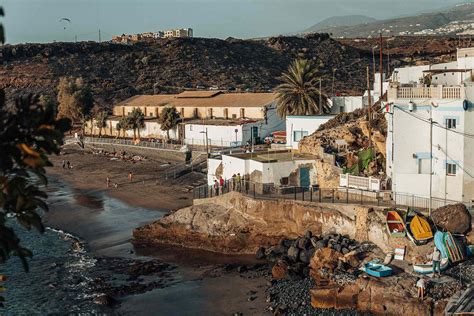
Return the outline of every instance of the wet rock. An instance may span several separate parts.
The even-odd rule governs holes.
[[[287,277],[288,269],[288,265],[283,261],[279,261],[272,267],[272,271],[271,271],[273,280],[274,279],[279,280],[283,279]]]
[[[292,246],[288,249],[287,254],[288,258],[293,261],[295,262],[297,261],[299,257],[299,253],[300,251],[297,247],[293,246]]]
[[[471,227],[471,216],[465,205],[461,203],[441,207],[432,211],[432,215],[431,217],[434,223],[439,227],[452,233],[464,234],[470,231]]]
[[[324,268],[329,270],[333,271],[337,268],[339,259],[342,255],[338,252],[330,248],[324,248],[316,251],[310,262],[311,269],[317,271]]]
[[[257,250],[256,255],[256,259],[264,259],[266,256],[265,252],[265,248],[263,247],[261,247]]]
[[[106,294],[102,294],[94,298],[93,302],[98,305],[106,306],[110,307],[116,304],[117,303],[115,299],[112,297]]]
[[[241,265],[237,267],[237,272],[240,273],[246,272],[248,270],[246,266],[245,265]]]

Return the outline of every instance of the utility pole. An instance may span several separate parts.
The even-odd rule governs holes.
[[[430,172],[429,191],[429,215],[431,218],[432,208],[432,178],[433,172],[432,168],[433,160],[433,152],[432,148],[433,138],[433,127],[432,110],[432,106],[430,105],[430,153]]]
[[[369,102],[368,107],[368,120],[369,138],[369,148],[373,147],[372,146],[372,135],[371,122],[372,106],[370,90],[370,73],[369,66],[367,66],[367,85]]]
[[[382,100],[383,96],[383,40],[382,33],[380,33],[380,63],[379,67],[380,73],[380,96],[379,100]]]
[[[320,77],[319,82],[319,111],[321,114],[322,110],[322,80]]]
[[[333,71],[332,82],[332,96],[334,96],[334,91],[335,75],[336,70],[334,67]]]
[[[99,44],[101,41],[101,31],[99,28]]]

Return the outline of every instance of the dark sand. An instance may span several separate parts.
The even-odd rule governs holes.
[[[252,266],[255,262],[254,258],[246,256],[228,256],[176,247],[167,247],[134,249],[130,241],[134,228],[158,219],[168,212],[192,204],[192,194],[183,190],[183,184],[157,185],[155,181],[139,181],[150,177],[150,170],[157,170],[156,161],[146,161],[133,164],[125,161],[111,161],[104,157],[74,151],[66,155],[53,158],[56,167],[47,170],[52,177],[51,188],[55,193],[50,198],[51,210],[44,218],[46,225],[69,232],[83,239],[92,255],[105,256],[118,256],[142,259],[153,257],[178,266],[173,284],[168,287],[126,297],[115,310],[118,314],[145,315],[231,315],[239,311],[246,315],[265,315],[265,300],[266,278],[257,276],[251,272],[238,273],[234,267],[228,271],[223,268],[225,264]],[[118,188],[106,188],[105,179],[108,175],[120,184]],[[68,170],[61,169],[60,163],[62,159],[69,160],[75,168]],[[127,178],[128,170],[135,172],[135,182],[129,183]],[[255,291],[256,300],[248,300],[250,291]]]

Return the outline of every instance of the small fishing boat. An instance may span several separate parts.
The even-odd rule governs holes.
[[[405,222],[406,232],[409,239],[416,245],[421,245],[426,244],[429,240],[433,238],[433,234],[429,223],[427,219],[421,214],[413,210],[409,210],[405,216]]]
[[[365,264],[363,265],[365,266],[360,269],[368,274],[375,277],[387,277],[392,275],[393,271],[389,266],[378,263],[378,262],[373,261]]]
[[[413,266],[414,272],[422,274],[432,274],[433,272],[433,266],[432,262],[427,262],[429,263],[421,264],[414,264]],[[449,259],[445,257],[446,258],[442,258],[440,264],[440,270],[443,271],[449,267]]]
[[[402,218],[398,212],[394,210],[392,211],[388,211],[387,214],[386,223],[388,231],[391,237],[405,237],[406,233],[406,229],[405,224]]]
[[[452,263],[457,262],[464,260],[465,255],[464,254],[463,248],[459,242],[448,232],[444,232],[446,233],[443,233],[443,240],[448,253],[448,257]]]

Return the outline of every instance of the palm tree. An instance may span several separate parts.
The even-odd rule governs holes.
[[[330,108],[327,95],[323,93],[316,87],[319,80],[317,76],[317,71],[312,62],[304,59],[293,60],[288,69],[287,72],[283,73],[280,79],[283,83],[276,88],[277,94],[277,112],[282,117],[289,115],[312,115],[325,113],[329,112]]]
[[[107,123],[108,113],[105,111],[101,111],[96,114],[95,119],[96,126],[99,130],[99,135],[97,136],[101,137],[101,135],[102,129],[107,127]]]
[[[119,138],[121,133],[123,130],[123,137],[125,137],[125,133],[128,128],[128,118],[124,116],[120,118],[120,119],[116,125],[116,129],[118,132],[118,136]]]
[[[136,138],[137,132],[138,130],[138,138],[140,138],[140,128],[144,128],[145,126],[145,117],[142,111],[138,108],[134,108],[130,114],[127,118],[128,124],[128,128],[133,129],[134,137],[134,141]]]
[[[160,129],[167,132],[167,138],[170,139],[169,132],[172,129],[176,127],[180,119],[180,116],[175,107],[167,106],[165,107],[164,107],[159,118],[159,121],[161,126]]]

